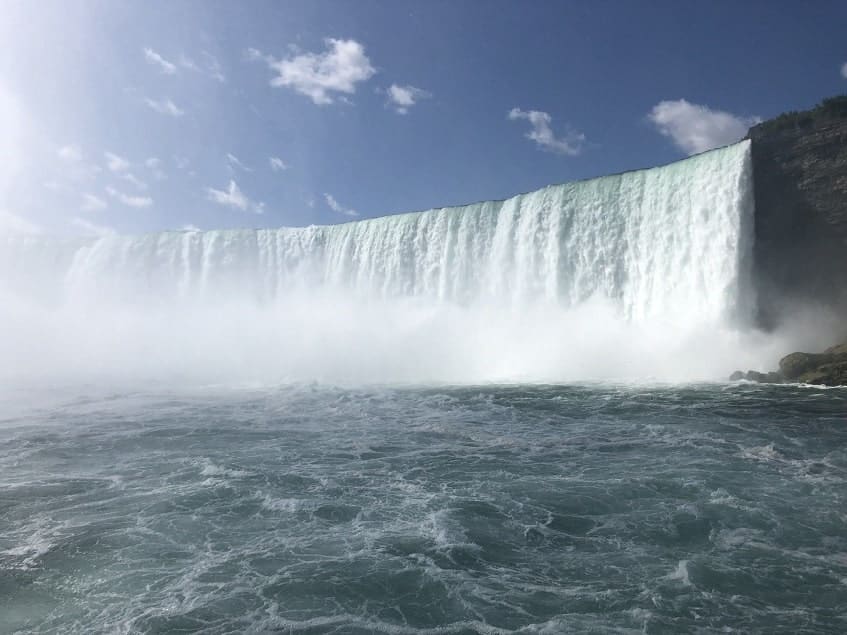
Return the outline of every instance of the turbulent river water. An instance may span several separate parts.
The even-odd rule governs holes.
[[[3,399],[0,432],[0,632],[93,633],[443,633],[684,632],[837,633],[847,631],[847,391],[796,386],[697,384],[684,386],[576,385],[350,388],[305,384],[270,389],[219,387],[110,392],[94,387],[65,396],[56,388],[46,400],[20,391]]]

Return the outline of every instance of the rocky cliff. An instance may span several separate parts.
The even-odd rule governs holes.
[[[758,298],[759,322],[765,328],[775,327],[787,316],[792,307],[819,305],[842,314],[847,314],[847,95],[828,99],[812,110],[785,114],[751,128],[747,136],[752,142],[756,212],[755,219],[754,274]]]

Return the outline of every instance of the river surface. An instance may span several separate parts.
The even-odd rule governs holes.
[[[847,390],[737,384],[640,386],[595,384],[589,385],[340,388],[322,385],[117,391],[89,388],[40,396],[22,390],[0,400],[0,632],[7,633],[602,633],[847,633]]]

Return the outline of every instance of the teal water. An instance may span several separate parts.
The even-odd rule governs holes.
[[[342,389],[316,385],[263,389],[221,389],[110,394],[95,390],[51,398],[39,407],[29,394],[2,402],[0,432],[0,633],[549,633],[576,632],[687,633],[731,632],[838,633],[847,631],[847,390],[717,384],[667,387],[592,385]]]

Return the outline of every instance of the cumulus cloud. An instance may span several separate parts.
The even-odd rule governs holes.
[[[662,101],[653,107],[648,117],[662,135],[669,137],[678,148],[691,155],[735,142],[744,137],[749,127],[761,121],[760,117],[748,117],[735,115],[726,111],[715,110],[703,105],[693,104],[683,99]]]
[[[111,152],[105,152],[104,155],[107,161],[107,166],[110,171],[117,173],[123,172],[129,169],[131,165],[129,161]]]
[[[341,214],[352,217],[360,216],[358,212],[350,208],[347,208],[341,205],[332,195],[328,193],[324,193],[324,197],[328,206],[334,211]]]
[[[431,93],[422,89],[410,85],[402,86],[393,83],[386,91],[390,103],[397,113],[402,114],[406,114],[410,108],[416,104],[419,100],[431,97]]]
[[[264,203],[257,203],[252,201],[243,193],[234,180],[230,180],[226,190],[219,190],[211,188],[206,189],[208,199],[218,204],[243,211],[252,211],[259,214],[264,213]]]
[[[184,225],[181,228],[182,231],[191,232],[197,232],[202,231],[199,227],[193,224],[189,223]]]
[[[536,143],[541,149],[564,155],[575,156],[580,154],[585,137],[583,134],[569,129],[563,137],[556,137],[552,129],[552,117],[546,112],[533,110],[525,111],[514,107],[508,114],[509,120],[527,120],[531,125],[531,129],[525,136]]]
[[[168,98],[164,98],[159,100],[155,100],[147,97],[144,102],[153,110],[161,114],[177,117],[184,115],[184,111],[174,104],[174,102]]]
[[[113,198],[125,205],[136,208],[143,208],[150,207],[153,203],[152,197],[132,196],[119,191],[112,187],[107,187],[106,192]]]
[[[276,172],[285,171],[288,167],[284,161],[278,157],[273,156],[269,158],[269,164],[272,171]]]
[[[114,229],[103,225],[96,224],[84,218],[75,217],[71,220],[71,224],[81,230],[85,234],[99,237],[113,235],[116,233]]]
[[[83,201],[80,208],[83,211],[90,212],[101,211],[107,208],[107,204],[106,201],[90,193],[85,193],[83,196]]]
[[[177,70],[176,65],[166,60],[157,52],[150,48],[144,48],[144,55],[147,62],[156,66],[164,73],[171,75],[176,74]]]
[[[253,48],[247,50],[248,59],[265,61],[276,76],[271,79],[270,85],[277,87],[288,87],[310,98],[316,104],[323,105],[332,103],[337,96],[332,93],[354,94],[358,83],[365,81],[372,77],[376,72],[365,52],[363,45],[356,41],[328,38],[324,40],[326,49],[319,53],[300,53],[284,59],[276,59]]]
[[[24,218],[6,210],[0,209],[0,235],[8,234],[21,235],[30,235],[42,233],[42,229],[38,225]]]
[[[847,79],[847,62],[845,62],[841,67],[841,76],[845,79]]]

